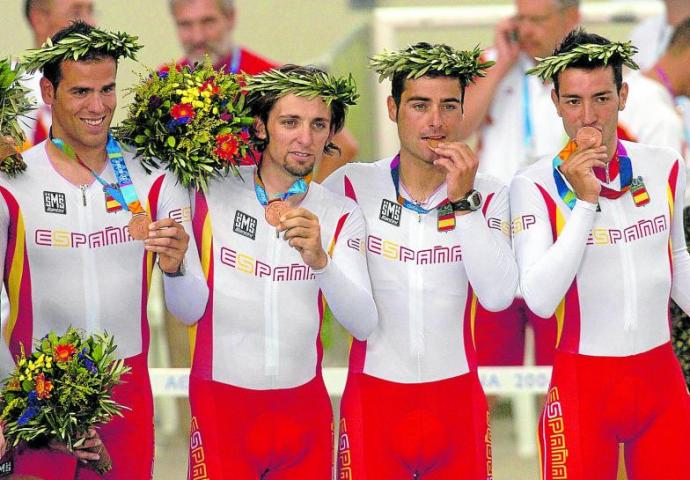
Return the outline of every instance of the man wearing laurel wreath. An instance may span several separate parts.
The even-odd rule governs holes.
[[[112,458],[113,466],[104,478],[151,478],[153,453],[153,405],[147,365],[149,335],[146,311],[149,285],[156,258],[165,275],[164,284],[168,308],[187,324],[196,321],[203,311],[208,292],[193,245],[184,228],[191,229],[189,195],[172,176],[155,169],[150,175],[108,132],[116,104],[116,75],[118,58],[133,58],[140,47],[128,34],[104,32],[79,21],[57,33],[48,44],[27,54],[23,61],[28,72],[42,70],[41,89],[44,101],[52,107],[53,123],[49,139],[23,153],[29,168],[16,178],[0,177],[0,268],[10,301],[9,315],[1,319],[3,336],[2,348],[15,358],[21,348],[31,349],[32,341],[52,331],[62,333],[70,326],[92,333],[106,331],[118,341],[117,355],[132,368],[124,383],[114,389],[114,399],[132,410],[98,428],[98,434],[74,454],[57,445],[50,448],[16,450],[14,458],[14,473],[49,479],[93,478],[96,474],[78,462],[97,459],[101,440]],[[182,300],[182,292],[191,295]]]
[[[338,464],[340,478],[412,479],[417,478],[450,478],[491,479],[491,442],[486,399],[478,378],[474,337],[474,321],[478,301],[491,311],[501,310],[511,304],[517,284],[517,269],[510,246],[507,187],[495,179],[477,173],[478,161],[474,152],[459,139],[465,87],[492,64],[479,61],[481,50],[459,51],[448,46],[419,43],[405,49],[373,56],[371,66],[384,78],[392,79],[392,92],[387,101],[389,118],[397,124],[401,150],[396,155],[368,164],[350,164],[335,172],[324,184],[358,201],[367,222],[368,238],[359,246],[366,251],[380,322],[368,341],[353,340],[348,380],[341,405]]]
[[[632,59],[635,49],[628,43],[612,42],[598,35],[577,30],[570,33],[552,55],[542,60],[531,72],[554,82],[552,98],[570,140],[554,158],[545,158],[518,174],[510,186],[515,248],[522,292],[529,307],[544,319],[556,313],[558,340],[551,383],[539,426],[542,479],[571,478],[616,479],[619,442],[624,444],[626,468],[629,478],[687,479],[690,466],[684,443],[690,428],[690,401],[681,370],[670,343],[669,300],[671,296],[686,312],[690,310],[690,259],[684,242],[682,208],[686,179],[684,163],[679,153],[673,149],[621,141],[617,134],[618,111],[625,109],[629,86],[622,81],[622,65],[638,68]]]
[[[360,208],[352,201],[309,180],[314,164],[333,148],[332,138],[344,125],[346,109],[358,98],[352,78],[335,78],[316,68],[288,65],[247,79],[248,103],[256,121],[252,136],[263,155],[258,166],[240,166],[240,176],[209,180],[207,193],[197,192],[194,202],[194,232],[210,290],[210,300],[196,331],[190,386],[192,422],[189,479],[330,479],[332,474],[332,410],[321,372],[322,349],[319,331],[327,303],[336,319],[360,341],[366,340],[378,321],[363,249],[365,226]]]

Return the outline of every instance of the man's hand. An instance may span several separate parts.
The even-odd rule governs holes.
[[[592,169],[594,167],[606,167],[606,162],[608,159],[607,149],[605,145],[594,148],[590,148],[574,152],[559,168],[573,189],[578,198],[593,204],[598,203],[601,186]]]
[[[327,255],[322,246],[321,241],[319,220],[313,213],[303,208],[296,208],[288,211],[281,217],[281,221],[277,228],[279,232],[284,232],[284,238],[288,241],[289,245],[297,250],[301,255],[304,262],[310,267],[316,270],[324,268],[327,264],[328,260]]]
[[[149,226],[149,236],[144,242],[146,251],[156,252],[159,256],[159,264],[161,269],[165,272],[170,273],[178,272],[183,260],[189,244],[189,236],[184,229],[182,225],[170,218],[166,218],[153,222]]]
[[[79,446],[74,448],[74,451],[70,451],[64,443],[54,439],[49,442],[49,448],[54,450],[73,455],[83,463],[87,463],[89,461],[96,461],[100,459],[100,454],[90,450],[103,445],[103,444],[95,429],[92,428],[82,437],[86,439]]]
[[[519,44],[515,38],[515,34],[517,27],[513,18],[508,18],[498,22],[496,26],[494,40],[494,46],[497,52],[496,64],[493,68],[500,72],[501,77],[515,64],[519,56],[520,50]]]
[[[442,142],[436,147],[428,147],[439,157],[434,160],[434,165],[440,167],[446,171],[446,178],[448,198],[451,202],[457,202],[466,196],[474,187],[474,182],[479,162],[477,157],[467,144],[457,142]]]
[[[17,153],[17,150],[15,142],[13,138],[9,136],[0,136],[0,161],[1,163],[4,159]]]

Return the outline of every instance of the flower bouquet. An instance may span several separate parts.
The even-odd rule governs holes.
[[[134,100],[129,107],[127,118],[115,130],[116,137],[124,143],[133,145],[145,169],[163,166],[173,172],[185,187],[192,186],[205,191],[209,177],[222,174],[238,173],[237,166],[242,158],[251,152],[249,128],[253,121],[245,104],[245,96],[242,90],[242,77],[214,70],[208,59],[204,64],[192,66],[177,66],[173,64],[143,78],[140,83],[129,91],[134,94]]]
[[[29,89],[21,84],[22,73],[19,67],[12,67],[10,59],[2,59],[0,63],[0,171],[12,177],[20,173],[26,169],[26,165],[16,149],[24,144],[24,135],[19,123],[19,117],[24,116],[34,107],[28,96]]]
[[[122,360],[116,360],[113,354],[116,348],[113,337],[106,334],[85,336],[83,332],[70,327],[63,337],[50,333],[35,343],[33,352],[28,356],[22,347],[14,372],[4,381],[0,391],[0,419],[4,424],[4,434],[9,448],[16,447],[21,441],[34,448],[46,446],[51,439],[61,442],[71,451],[84,443],[88,430],[100,424],[107,423],[115,415],[122,416],[122,410],[126,408],[112,400],[112,388],[121,382],[121,376],[130,370]],[[103,446],[98,446],[100,460],[89,462],[88,466],[101,474],[107,472],[112,467],[109,455]]]

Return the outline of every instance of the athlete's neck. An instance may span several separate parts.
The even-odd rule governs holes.
[[[264,156],[259,166],[259,175],[264,185],[266,192],[269,196],[269,198],[287,192],[290,187],[298,180],[302,178],[291,174],[283,168]]]
[[[52,164],[58,173],[74,185],[87,185],[92,183],[94,179],[92,173],[75,159],[71,157],[50,141],[46,142],[46,150],[50,159]],[[105,166],[106,158],[106,152],[104,147],[100,153],[100,159],[97,159],[93,154],[87,155],[86,159],[82,158],[81,153],[77,152],[78,156],[88,168],[94,172],[98,173],[102,172]]]
[[[609,156],[608,160],[605,162],[608,164],[615,158],[617,151],[618,142],[618,138],[615,134],[612,139],[607,143],[606,142],[607,152]]]
[[[445,173],[440,169],[434,165],[416,157],[404,151],[400,151],[400,159],[399,178],[412,199],[418,202],[422,202],[429,198],[439,187],[445,180]]]

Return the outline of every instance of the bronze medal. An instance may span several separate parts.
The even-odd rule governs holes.
[[[427,139],[427,145],[431,148],[437,148],[439,145],[439,140],[433,139]]]
[[[600,131],[595,128],[591,127],[581,127],[577,132],[575,141],[578,147],[578,150],[584,150],[590,148],[595,148],[601,145],[602,141],[602,135]]]
[[[265,210],[265,216],[266,220],[271,226],[276,227],[280,224],[280,219],[285,213],[291,209],[290,205],[286,201],[280,200],[273,200],[266,205]]]
[[[148,214],[144,213],[140,213],[132,216],[131,220],[129,221],[128,226],[129,232],[131,237],[136,240],[145,240],[148,236],[149,231],[149,227],[151,220]]]

